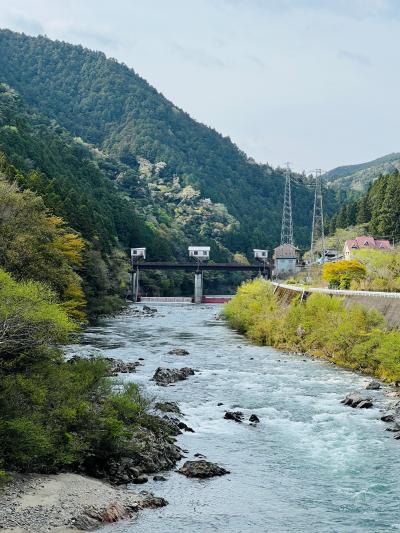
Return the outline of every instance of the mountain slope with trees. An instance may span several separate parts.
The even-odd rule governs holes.
[[[323,179],[327,185],[336,188],[350,189],[355,192],[365,192],[370,184],[376,180],[381,175],[391,174],[396,170],[400,170],[400,153],[393,153],[366,163],[338,167],[329,171],[323,175]]]
[[[94,146],[130,169],[133,176],[137,174],[142,158],[153,164],[165,163],[168,176],[178,175],[183,186],[191,186],[200,192],[201,197],[225,205],[227,212],[239,222],[234,231],[227,232],[221,240],[222,244],[233,252],[240,250],[250,253],[252,247],[271,247],[279,242],[283,185],[283,171],[266,165],[259,165],[250,159],[227,138],[208,127],[195,121],[186,113],[171,103],[132,70],[99,52],[42,37],[33,38],[6,30],[0,30],[0,79],[18,91],[25,102],[50,120],[54,120],[73,135]],[[300,186],[296,191],[294,212],[297,244],[305,246],[309,240],[313,194],[309,188]],[[331,209],[333,194],[326,206]],[[132,197],[136,193],[127,191]]]
[[[338,228],[345,228],[359,224],[365,225],[369,233],[377,237],[385,237],[393,240],[398,243],[400,239],[400,174],[397,170],[392,173],[379,177],[369,188],[366,194],[357,200],[348,202],[342,208],[331,220],[330,225],[331,232],[333,232]]]

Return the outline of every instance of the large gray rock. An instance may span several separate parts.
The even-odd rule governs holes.
[[[158,385],[162,386],[166,386],[173,383],[187,379],[187,377],[195,374],[195,371],[191,368],[185,367],[178,369],[174,369],[158,367],[153,377],[153,379]]]
[[[381,384],[380,382],[376,380],[373,380],[369,382],[365,387],[366,390],[378,390],[381,388]]]
[[[342,403],[353,408],[370,408],[374,405],[371,399],[362,397],[360,394],[356,393],[351,393],[346,396],[341,402]]]
[[[182,467],[177,471],[180,473],[188,477],[201,478],[207,478],[229,474],[230,472],[224,468],[214,463],[208,461],[202,460],[198,460],[194,461],[186,461]]]

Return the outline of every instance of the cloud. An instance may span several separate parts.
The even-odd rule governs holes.
[[[225,68],[229,68],[230,65],[224,61],[214,54],[211,53],[204,49],[185,46],[183,46],[175,42],[170,45],[173,52],[174,52],[182,58],[190,62],[202,67]]]
[[[44,34],[45,32],[43,25],[39,21],[34,19],[28,18],[22,15],[17,15],[9,17],[9,26],[18,31],[26,33],[32,35]]]
[[[365,67],[370,67],[372,64],[371,60],[366,56],[365,55],[346,50],[342,50],[338,52],[338,57],[345,60],[357,65]]]

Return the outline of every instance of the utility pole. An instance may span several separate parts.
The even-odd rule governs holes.
[[[315,190],[313,216],[311,242],[311,261],[315,263],[315,259],[317,242],[320,238],[322,246],[322,261],[325,262],[325,244],[324,227],[323,206],[321,177],[322,171],[321,169],[315,169]]]
[[[285,184],[284,199],[282,219],[281,234],[281,245],[286,244],[293,245],[293,229],[292,210],[291,187],[291,179],[290,164],[289,162],[286,163],[285,178]]]

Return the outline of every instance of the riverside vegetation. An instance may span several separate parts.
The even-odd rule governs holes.
[[[146,401],[140,394],[135,384],[117,387],[115,381],[110,379],[110,365],[106,360],[99,358],[65,360],[62,345],[70,341],[86,320],[86,302],[80,273],[86,242],[59,217],[55,217],[47,210],[41,197],[29,190],[22,191],[0,174],[0,480],[6,479],[5,471],[52,473],[68,470],[112,477],[104,465],[118,462],[121,458],[134,458],[139,463],[143,441],[149,447],[169,448],[170,456],[176,460],[179,456],[170,439],[170,429],[160,419],[149,414]]]
[[[346,306],[341,298],[316,293],[312,294],[303,302],[296,298],[288,305],[283,305],[273,291],[272,285],[264,280],[259,279],[242,284],[236,295],[224,308],[224,314],[230,325],[250,338],[253,342],[295,352],[299,352],[322,358],[349,369],[360,371],[390,382],[400,380],[400,331],[386,331],[383,318],[376,310],[368,310],[358,305]]]

